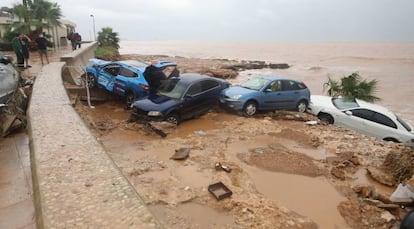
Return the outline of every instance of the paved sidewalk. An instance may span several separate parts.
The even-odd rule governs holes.
[[[26,130],[21,130],[11,134],[5,138],[0,138],[0,229],[14,229],[21,228],[27,229],[36,228],[35,217],[35,210],[33,202],[33,197],[32,178],[30,160],[30,153],[28,136]],[[25,78],[32,79],[41,71],[42,67],[38,52],[31,52],[29,62],[33,68],[28,68],[21,72],[21,76]],[[48,53],[50,62],[60,60],[60,56],[65,54],[71,52],[70,47],[64,47]],[[14,53],[10,52],[2,52],[5,54],[15,58]]]
[[[27,135],[23,130],[6,138],[0,138],[0,228],[4,229],[11,228],[23,228],[27,229],[32,228],[36,228],[34,215],[33,194],[30,163],[30,151],[28,145],[28,139]]]

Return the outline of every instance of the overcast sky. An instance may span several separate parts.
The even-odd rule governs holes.
[[[114,31],[119,33],[120,40],[171,40],[234,41],[397,41],[414,41],[414,0],[48,0],[59,4],[63,13],[63,18],[70,20],[77,24],[77,31],[81,33],[85,41],[93,37],[93,19],[95,20],[96,32],[100,31],[102,27],[111,27]],[[0,0],[0,6],[11,6],[22,1],[18,0]]]

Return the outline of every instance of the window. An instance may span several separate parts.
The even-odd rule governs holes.
[[[191,95],[192,96],[202,92],[202,89],[201,84],[202,83],[198,82],[194,84],[188,89],[187,95]]]
[[[297,82],[289,80],[283,80],[282,83],[284,92],[285,91],[292,90],[296,90],[300,89],[300,88]]]
[[[359,117],[373,122],[387,126],[396,129],[397,127],[396,125],[391,119],[384,115],[370,110],[364,109],[354,109],[353,111],[352,109],[352,114],[357,117]]]
[[[353,109],[355,110],[350,110],[352,111],[352,115],[357,117],[372,121],[373,121],[372,115],[373,117],[374,112],[366,109]]]
[[[397,129],[397,127],[395,123],[389,118],[386,116],[382,114],[378,113],[375,112],[373,117],[373,121],[383,125],[389,126],[389,127]]]
[[[217,81],[211,80],[205,80],[201,82],[201,86],[202,90],[201,88],[202,91],[206,91],[219,86],[219,83]]]
[[[105,66],[103,70],[105,72],[113,76],[117,76],[119,74],[120,68],[118,65],[107,65],[109,66]]]
[[[125,77],[131,78],[136,77],[138,77],[137,73],[134,72],[126,68],[123,67],[121,68],[120,69],[119,75],[121,75]]]
[[[273,81],[270,85],[269,88],[270,86],[271,91],[281,91],[282,87],[282,82],[279,80],[275,80],[277,81]]]
[[[359,107],[359,105],[356,101],[355,99],[349,98],[340,97],[336,98],[332,98],[332,102],[335,107],[341,110],[344,109],[354,108]]]

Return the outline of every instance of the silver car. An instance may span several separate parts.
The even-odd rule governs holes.
[[[414,131],[412,126],[398,117],[392,112],[382,106],[366,102],[361,100],[339,97],[332,97],[316,95],[312,95],[310,103],[307,110],[308,112],[317,116],[321,120],[327,123],[351,129],[366,135],[369,136],[373,136],[383,140],[403,143],[412,147],[414,147]]]

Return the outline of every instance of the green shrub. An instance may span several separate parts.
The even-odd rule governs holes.
[[[100,58],[98,59],[109,60],[115,60],[119,59],[119,53],[117,48],[109,46],[99,46],[95,51],[95,57]]]

